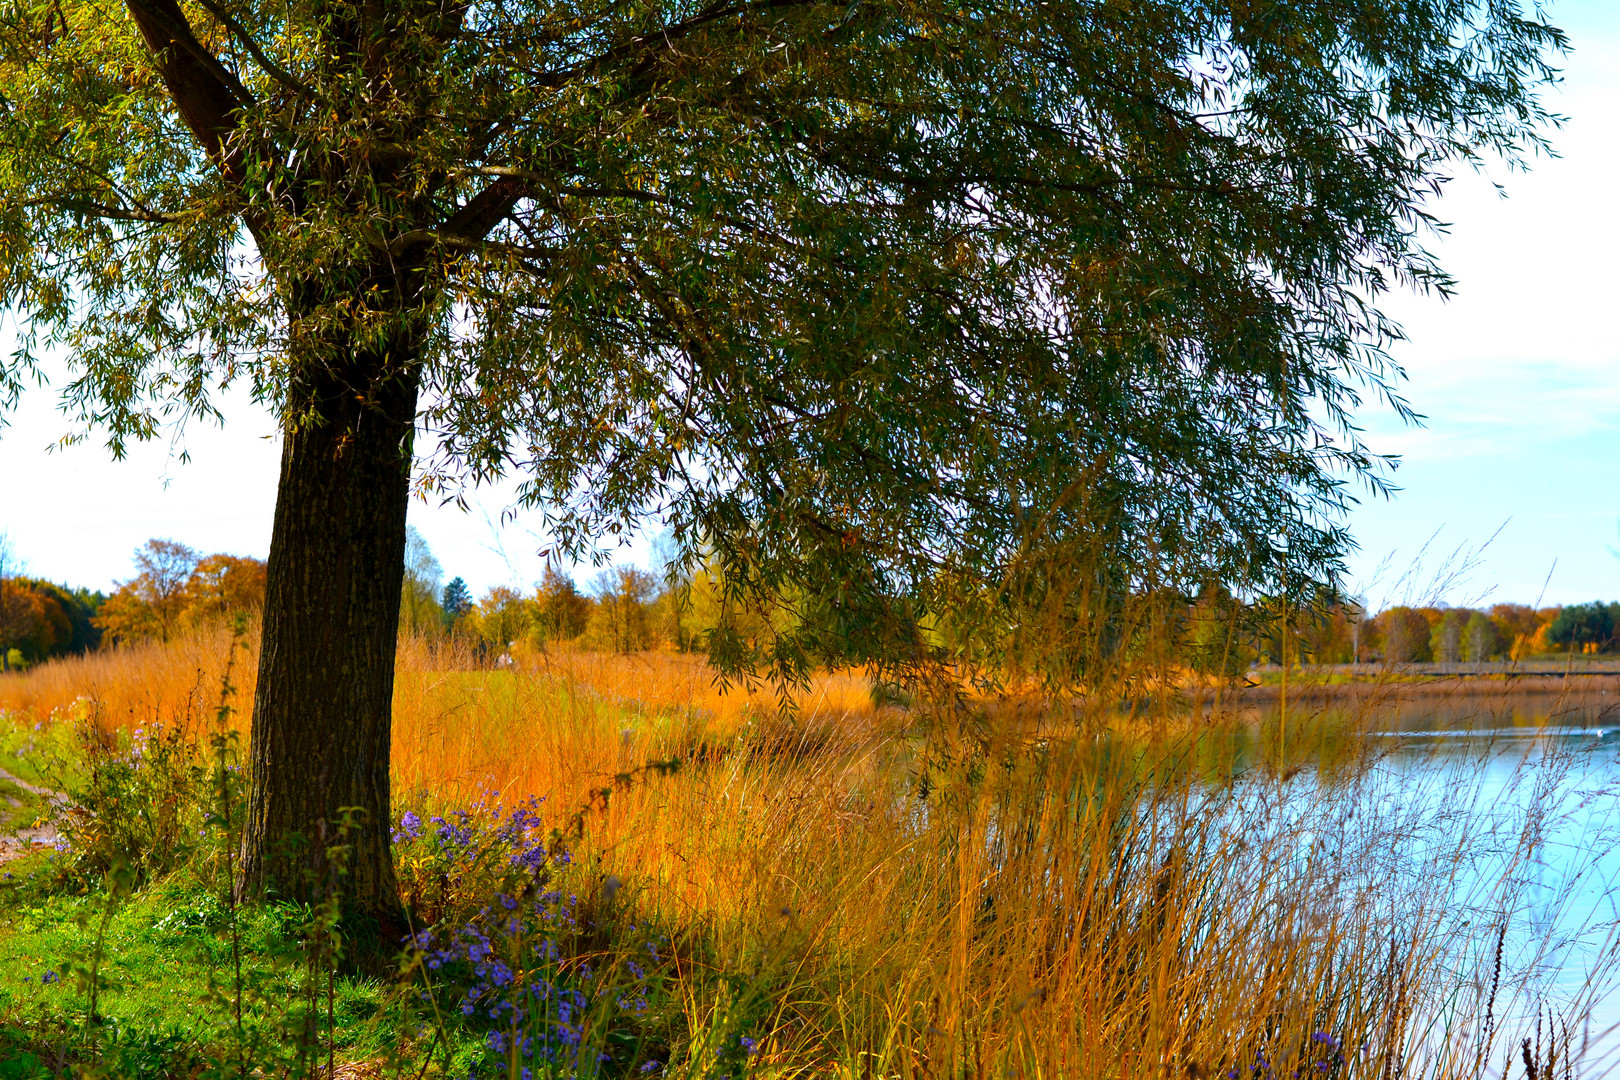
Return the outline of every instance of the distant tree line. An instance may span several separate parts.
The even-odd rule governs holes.
[[[1501,603],[1485,608],[1455,607],[1444,605],[1391,607],[1368,619],[1352,608],[1337,608],[1325,617],[1318,614],[1301,635],[1314,640],[1300,651],[1323,662],[1386,661],[1397,663],[1472,663],[1511,660],[1571,652],[1591,654],[1620,651],[1620,603],[1592,603],[1536,608],[1524,604]]]
[[[1534,653],[1550,651],[1542,630],[1557,613],[1557,608],[1538,610],[1525,605],[1505,603],[1482,609],[1442,606],[1397,606],[1384,610],[1366,626],[1364,659],[1406,663],[1474,663],[1526,657]]]
[[[529,591],[503,584],[489,588],[476,602],[460,576],[443,583],[443,569],[415,528],[408,530],[405,580],[402,593],[402,630],[421,636],[447,635],[467,641],[496,656],[514,651],[535,652],[562,646],[592,651],[626,653],[662,648],[703,652],[718,630],[728,639],[756,640],[786,616],[727,597],[718,572],[706,567],[670,580],[633,565],[598,570],[583,588],[571,575],[549,565]]]
[[[747,634],[767,626],[764,615],[720,600],[718,584],[704,574],[669,585],[645,569],[622,567],[599,571],[583,591],[569,575],[549,567],[530,593],[504,585],[491,588],[476,603],[461,576],[444,583],[442,567],[418,531],[409,530],[401,610],[402,630],[418,635],[449,636],[468,641],[497,655],[515,648],[533,650],[562,645],[597,651],[632,652],[665,646],[685,651],[703,647],[704,632],[720,626]],[[264,604],[266,567],[262,559],[219,553],[205,555],[175,539],[153,538],[133,553],[135,575],[109,594],[64,586],[20,575],[5,548],[0,561],[0,670],[29,666],[52,657],[172,638],[241,613],[256,613]]]
[[[1273,596],[1242,601],[1220,591],[1191,599],[1175,597],[1140,606],[1155,609],[1152,618],[1140,621],[1154,628],[1153,635],[1168,664],[1212,675],[1234,676],[1254,664],[1301,663],[1305,664],[1392,663],[1478,663],[1562,654],[1620,652],[1620,603],[1594,603],[1537,608],[1504,602],[1485,608],[1401,605],[1371,615],[1354,601],[1326,595],[1290,605]]]
[[[95,648],[102,636],[92,620],[104,598],[102,594],[84,589],[71,589],[48,581],[17,575],[0,580],[0,671],[33,664],[52,656],[80,653]]]
[[[1216,588],[1193,598],[1174,593],[1131,598],[1111,647],[1211,676],[1234,677],[1256,663],[1484,662],[1551,654],[1620,652],[1620,601],[1543,607],[1504,603],[1485,608],[1398,605],[1371,616],[1354,601],[1326,594],[1290,605],[1273,596],[1243,600]],[[410,634],[467,641],[491,657],[563,647],[625,654],[659,648],[690,652],[752,647],[797,617],[794,604],[766,605],[740,600],[711,565],[668,579],[633,566],[598,570],[583,589],[572,576],[550,566],[530,590],[495,585],[476,600],[461,576],[444,583],[442,567],[419,532],[409,529],[401,609],[401,628]],[[176,540],[153,538],[134,553],[135,575],[108,594],[23,576],[0,537],[0,670],[27,666],[52,657],[173,637],[263,607],[266,565],[259,559],[221,553],[205,555]],[[949,641],[953,628],[944,623],[916,628],[917,634]]]
[[[55,657],[80,653],[97,648],[166,640],[198,626],[259,609],[264,601],[265,565],[261,560],[221,553],[203,555],[180,542],[153,538],[134,553],[136,576],[118,585],[112,594],[61,585],[21,575],[9,564],[9,551],[0,561],[0,670],[24,667]]]
[[[25,575],[6,534],[0,531],[0,672],[27,665],[49,656],[84,651],[95,646],[99,635],[91,620],[103,598],[100,593],[72,589]]]

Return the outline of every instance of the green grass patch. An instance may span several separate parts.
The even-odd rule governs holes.
[[[31,786],[54,790],[82,781],[84,774],[83,761],[73,723],[29,724],[16,714],[0,713],[0,769]]]
[[[234,972],[227,908],[215,894],[195,885],[163,883],[120,902],[96,895],[61,895],[34,887],[40,878],[16,877],[0,895],[0,1041],[10,1061],[77,1061],[97,1053],[123,1063],[113,1075],[181,1075],[228,1037],[233,1026]],[[301,913],[291,907],[257,906],[243,909],[237,922],[244,973],[244,1026],[264,1039],[296,1037],[300,1016],[289,1016],[285,1003],[303,1000],[305,969],[299,962]],[[376,978],[341,974],[334,976],[332,1044],[342,1060],[366,1060],[385,1054],[389,1041],[379,1023],[385,985]],[[90,1016],[92,971],[96,989],[96,1021]],[[144,1054],[150,1067],[129,1068]]]

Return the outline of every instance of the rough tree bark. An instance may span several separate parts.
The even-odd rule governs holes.
[[[347,905],[385,919],[399,908],[389,841],[389,762],[392,698],[418,374],[410,342],[400,342],[391,355],[357,354],[344,369],[314,368],[294,391],[315,417],[286,431],[268,567],[261,653],[250,743],[251,778],[243,844],[242,894],[314,899],[334,880],[325,854],[346,811],[352,811],[347,872],[337,885]]]
[[[284,405],[284,447],[268,567],[260,662],[250,741],[250,780],[238,894],[314,899],[335,883],[347,907],[386,922],[400,909],[389,842],[391,705],[424,312],[432,305],[424,254],[429,238],[478,238],[504,217],[525,189],[517,181],[497,180],[443,219],[430,195],[395,174],[394,158],[369,159],[364,154],[306,154],[273,175],[283,204],[302,206],[312,184],[324,198],[349,198],[359,216],[390,219],[408,239],[373,247],[374,263],[301,275],[295,265],[274,274],[288,313],[288,359],[295,369]],[[298,214],[283,220],[255,201],[252,159],[269,160],[277,155],[237,124],[252,95],[200,42],[176,0],[125,0],[181,117],[239,200],[241,217],[265,257],[279,249],[278,231],[300,227]],[[361,21],[335,19],[326,31],[372,88],[397,105],[397,61]],[[335,882],[326,854],[345,815],[351,819],[345,879]],[[460,16],[444,24],[453,33]]]

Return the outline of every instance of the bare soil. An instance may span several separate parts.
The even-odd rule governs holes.
[[[0,834],[0,866],[13,861],[41,848],[54,846],[61,836],[53,823],[42,820],[36,824]],[[22,791],[40,798],[48,805],[57,805],[65,801],[61,793],[31,784],[0,768],[0,780]]]

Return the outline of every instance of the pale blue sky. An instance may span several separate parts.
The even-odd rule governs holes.
[[[1363,549],[1352,561],[1352,585],[1375,606],[1434,594],[1454,604],[1508,600],[1556,603],[1620,596],[1620,498],[1620,336],[1615,333],[1620,287],[1620,1],[1562,0],[1549,10],[1575,41],[1563,86],[1548,101],[1570,121],[1554,138],[1560,158],[1537,160],[1527,175],[1494,168],[1488,177],[1460,175],[1438,207],[1454,228],[1435,247],[1462,287],[1450,304],[1402,294],[1385,306],[1404,323],[1412,340],[1395,353],[1410,375],[1404,394],[1428,420],[1422,428],[1404,428],[1389,415],[1370,410],[1362,417],[1372,446],[1405,459],[1394,479],[1404,490],[1391,501],[1366,502],[1349,521]],[[228,400],[226,430],[195,426],[182,435],[192,462],[181,463],[174,441],[142,445],[118,463],[96,442],[50,452],[46,448],[67,429],[50,390],[31,391],[0,436],[0,526],[35,575],[102,588],[130,575],[130,552],[150,536],[169,536],[205,550],[264,555],[274,501],[278,451],[272,419],[240,394]],[[473,511],[416,504],[411,514],[450,575],[462,574],[477,593],[492,584],[532,582],[542,570],[527,517],[498,528],[506,491],[472,493]],[[1495,534],[1462,580],[1447,580],[1441,564],[1459,547],[1471,553]],[[625,553],[629,561],[648,561],[643,542]]]
[[[1353,575],[1376,609],[1405,595],[1426,595],[1442,558],[1461,547],[1475,550],[1501,528],[1466,579],[1442,591],[1452,604],[1505,600],[1554,603],[1620,597],[1620,561],[1608,549],[1620,547],[1620,340],[1615,328],[1620,306],[1620,198],[1620,4],[1612,0],[1567,0],[1550,6],[1551,17],[1574,39],[1563,85],[1548,103],[1570,120],[1553,138],[1559,158],[1535,160],[1528,175],[1494,167],[1486,177],[1464,174],[1454,181],[1438,210],[1454,227],[1434,248],[1461,286],[1449,304],[1403,294],[1390,297],[1386,306],[1406,327],[1411,340],[1395,352],[1409,375],[1404,394],[1427,419],[1423,428],[1404,428],[1391,417],[1370,411],[1364,419],[1371,444],[1404,457],[1395,479],[1404,489],[1393,501],[1364,504],[1350,519],[1362,551],[1352,562]],[[1409,575],[1414,559],[1433,536],[1424,566]]]

